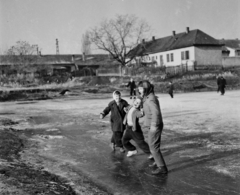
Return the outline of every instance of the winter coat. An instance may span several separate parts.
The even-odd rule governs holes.
[[[168,84],[170,85],[166,88],[168,88],[168,92],[171,93],[173,92],[174,88],[173,84]]]
[[[162,116],[160,108],[160,105],[158,100],[156,96],[152,93],[151,93],[146,97],[144,98],[143,103],[143,108],[145,116],[144,121],[144,126],[150,127],[151,130],[155,130],[158,129],[159,125],[163,124]]]
[[[145,114],[138,109],[135,109],[132,114],[132,119],[133,125],[132,130],[135,131],[139,129],[141,129],[141,127],[139,123],[139,118],[143,117],[144,115]],[[128,110],[124,118],[123,124],[126,125],[127,123],[127,117],[130,110],[133,106],[129,106]]]
[[[130,87],[130,89],[135,89],[136,87],[136,85],[134,81],[131,82],[130,80],[127,85],[127,87]]]
[[[220,87],[221,87],[225,88],[226,84],[226,82],[225,78],[221,77],[220,76],[219,82],[218,82]]]
[[[116,132],[117,131],[123,132],[125,128],[125,125],[123,124],[123,120],[126,114],[123,108],[128,106],[129,105],[126,100],[121,99],[119,103],[119,106],[117,106],[117,104],[115,100],[112,100],[108,105],[103,111],[102,114],[104,118],[110,112],[111,112],[110,119],[111,127],[112,131]]]

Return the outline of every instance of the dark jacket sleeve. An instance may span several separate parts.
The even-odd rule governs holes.
[[[103,114],[104,117],[109,114],[109,113],[111,110],[112,102],[110,102],[106,108],[105,108],[101,114]]]

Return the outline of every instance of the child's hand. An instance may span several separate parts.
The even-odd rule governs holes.
[[[100,119],[103,119],[104,117],[102,113],[100,115]]]
[[[128,111],[126,107],[123,108],[123,109],[126,113]]]

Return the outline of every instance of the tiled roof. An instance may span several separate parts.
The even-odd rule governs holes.
[[[76,54],[78,55],[35,55],[29,56],[30,61],[34,63],[35,64],[61,64],[74,64],[76,63],[78,65],[98,65],[115,64],[115,61],[111,60],[107,54],[99,54],[85,55],[85,61],[83,61],[82,55]],[[20,56],[18,56],[0,55],[0,65],[10,65],[16,63],[18,63],[20,59]]]
[[[224,40],[226,39],[220,39],[222,40],[218,40],[227,47],[234,48],[235,49],[239,49],[240,47],[240,40],[236,39],[228,39]]]
[[[110,55],[104,54],[100,54],[96,55],[86,55],[85,57],[85,61],[81,60],[83,59],[77,60],[76,61],[76,65],[81,66],[94,66],[111,65],[119,65],[120,63],[110,57],[108,56]]]
[[[8,65],[19,62],[21,58],[28,58],[29,63],[30,61],[35,64],[71,64],[75,63],[73,61],[72,55],[38,55],[22,56],[22,57],[18,55],[0,55],[0,64],[3,65]],[[82,58],[82,55],[74,55],[74,57],[75,59]]]
[[[130,56],[135,54],[140,55],[168,51],[183,48],[193,46],[222,46],[222,44],[217,40],[205,33],[200,30],[196,29],[197,30],[192,30],[187,33],[186,32],[175,34],[175,36],[169,36],[162,38],[157,39],[143,43],[140,44],[135,48],[129,52]]]

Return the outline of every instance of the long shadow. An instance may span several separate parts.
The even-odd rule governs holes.
[[[176,164],[181,164],[183,163],[186,164],[182,166],[178,166],[177,168],[170,169],[169,172],[174,172],[188,168],[192,167],[197,165],[204,164],[207,162],[208,162],[219,159],[228,157],[233,155],[240,154],[240,149],[236,149],[231,151],[226,152],[226,151],[215,153],[217,154],[212,154],[199,157],[193,158],[186,160],[170,164],[167,166],[172,166]],[[184,163],[189,163],[187,164]]]
[[[193,141],[195,139],[204,139],[209,138],[207,139],[211,140],[213,135],[223,134],[221,133],[223,132],[214,132],[210,133],[202,133],[190,135],[178,134],[178,135],[182,136],[180,137],[169,139],[163,142],[164,144],[177,142],[180,141],[184,141],[188,140],[189,141]]]
[[[8,113],[0,113],[0,115],[11,115],[16,113],[10,113],[12,112]]]
[[[187,112],[182,112],[178,114],[172,114],[166,115],[165,113],[164,118],[166,118],[174,117],[188,115],[192,114],[190,115],[195,114],[199,114],[206,113],[206,111],[201,111],[203,112],[189,112],[185,113]]]

